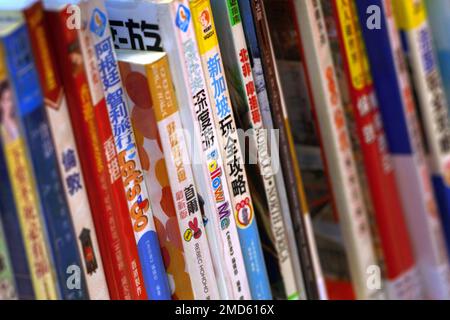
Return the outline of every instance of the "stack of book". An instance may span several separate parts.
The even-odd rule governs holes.
[[[8,0],[0,3],[0,299],[228,300],[411,299],[450,299],[450,36],[446,33],[450,8],[448,0]]]

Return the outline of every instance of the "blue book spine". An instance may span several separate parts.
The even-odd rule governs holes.
[[[29,37],[25,25],[23,24],[3,37],[2,41],[5,49],[8,70],[15,97],[17,114],[25,136],[38,189],[40,201],[52,258],[59,286],[59,293],[62,299],[88,299],[84,276],[81,271],[82,265],[77,246],[76,239],[61,179],[58,172],[58,164],[45,110],[43,97],[40,89],[37,71],[35,67]],[[81,272],[73,273],[77,266]]]
[[[30,273],[20,226],[13,195],[12,188],[9,178],[3,151],[0,140],[0,219],[3,223],[6,240],[10,255],[11,262],[14,274],[18,298],[22,300],[33,300],[35,297]]]
[[[416,112],[415,104],[399,32],[392,14],[391,1],[385,0],[355,0],[369,59],[370,65],[387,139],[388,148],[391,155],[401,196],[407,222],[416,258],[419,263],[419,270],[423,278],[426,296],[433,299],[447,299],[449,290],[448,280],[449,272],[448,262],[442,225],[437,212],[437,205],[426,161],[419,122]]]

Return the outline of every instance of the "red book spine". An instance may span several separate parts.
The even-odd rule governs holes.
[[[333,0],[333,8],[339,40],[344,69],[347,79],[355,122],[364,162],[370,190],[375,210],[375,216],[380,234],[386,265],[387,276],[389,280],[394,280],[407,271],[414,267],[415,263],[398,190],[393,169],[387,148],[387,144],[369,68],[364,45],[355,8],[351,4],[338,2]],[[350,40],[353,44],[352,48],[346,45]],[[351,12],[351,17],[347,14]]]
[[[67,28],[68,13],[63,9],[59,11],[46,10],[46,20],[49,25],[50,35],[58,66],[65,90],[78,150],[80,150],[80,160],[84,175],[90,203],[97,232],[111,299],[147,299],[146,293],[142,286],[142,277],[138,260],[137,250],[128,217],[128,209],[121,179],[112,180],[113,163],[117,163],[116,153],[109,153],[108,140],[112,135],[107,113],[105,101],[97,105],[93,105],[87,77],[85,71],[77,30]],[[125,224],[124,217],[127,219]]]

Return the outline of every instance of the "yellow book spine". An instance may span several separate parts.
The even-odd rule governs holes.
[[[392,0],[395,16],[396,21],[399,27],[404,30],[412,30],[422,25],[427,18],[427,12],[426,14],[425,4],[423,0]]]
[[[35,189],[35,182],[32,175],[31,167],[27,160],[25,142],[19,133],[19,125],[16,119],[11,115],[9,120],[2,121],[0,125],[1,137],[3,142],[6,159],[8,174],[11,181],[14,198],[18,214],[31,276],[36,299],[41,300],[54,300],[58,299],[56,282],[53,273],[52,266],[45,241],[42,222],[38,208],[39,206]],[[7,83],[8,79],[5,63],[3,47],[0,45],[0,83]],[[8,99],[8,95],[4,94],[1,100]],[[5,102],[12,104],[12,100]],[[5,114],[5,119],[9,116]]]

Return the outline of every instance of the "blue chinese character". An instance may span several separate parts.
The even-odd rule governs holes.
[[[62,161],[64,168],[65,172],[67,172],[71,169],[75,167],[76,167],[77,163],[76,164],[76,159],[74,150],[70,149],[68,149],[65,153],[64,151],[62,157]]]
[[[75,173],[71,175],[70,175],[66,178],[66,182],[69,194],[72,196],[79,190],[82,189],[80,173]]]
[[[219,55],[217,52],[213,57],[209,58],[207,63],[208,65],[208,70],[210,77],[214,79],[215,78],[222,73],[221,69],[220,58],[219,60]]]
[[[216,103],[217,113],[220,119],[221,119],[227,116],[231,111],[229,106],[228,101],[226,96],[222,96],[222,98],[216,99]]]

